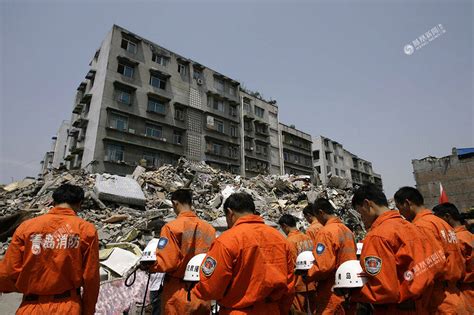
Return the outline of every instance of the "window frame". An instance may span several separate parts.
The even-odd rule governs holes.
[[[122,37],[121,46],[121,48],[127,50],[125,51],[129,52],[133,54],[135,54],[137,53],[138,43],[135,42],[131,40],[124,37]],[[126,47],[123,47],[124,43],[125,41],[126,43]],[[128,48],[133,47],[133,51]]]
[[[162,76],[159,76],[154,74],[150,74],[150,78],[149,83],[152,87],[163,90],[166,90],[167,83],[167,79]],[[153,84],[154,80],[152,79],[158,80],[159,83],[158,86],[157,86]],[[162,86],[163,83],[163,88]]]
[[[159,139],[163,138],[163,127],[158,125],[147,123],[145,126],[145,136]],[[156,132],[159,133],[159,136],[153,134]],[[151,130],[150,134],[149,135],[149,130]]]

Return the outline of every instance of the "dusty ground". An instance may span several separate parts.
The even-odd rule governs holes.
[[[5,315],[13,315],[17,309],[21,302],[22,296],[22,294],[16,293],[10,293],[6,294],[0,294],[0,314]]]

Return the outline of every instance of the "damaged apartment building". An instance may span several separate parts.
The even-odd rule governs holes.
[[[367,161],[348,151],[338,142],[323,136],[319,136],[314,138],[313,139],[313,162],[316,173],[323,184],[327,184],[329,180],[332,176],[338,176],[344,178],[353,186],[358,186],[371,183],[376,185],[382,189],[382,182],[381,175],[374,172],[371,162]]]
[[[239,82],[190,59],[175,53],[118,26],[114,25],[94,55],[84,81],[79,84],[73,106],[71,121],[66,134],[58,132],[57,141],[67,145],[48,152],[47,160],[59,156],[68,169],[84,168],[92,172],[104,172],[123,175],[131,173],[137,164],[145,164],[149,167],[158,167],[164,164],[175,164],[179,157],[183,156],[192,161],[204,161],[212,167],[249,177],[259,174],[282,174],[286,169],[298,170],[298,174],[312,175],[313,171],[307,159],[284,160],[286,146],[291,145],[283,141],[287,134],[294,134],[295,140],[301,135],[306,147],[311,144],[306,134],[279,124],[278,109],[275,101],[264,100],[258,92],[252,92],[242,89]],[[53,165],[43,161],[43,171]]]

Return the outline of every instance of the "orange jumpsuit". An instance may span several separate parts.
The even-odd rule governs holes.
[[[468,306],[461,292],[457,286],[457,282],[464,277],[465,271],[465,262],[458,243],[456,235],[453,229],[447,222],[433,214],[431,210],[425,209],[416,215],[412,223],[419,228],[429,237],[442,246],[446,260],[445,267],[436,279],[431,297],[429,299],[430,313],[435,314],[472,314],[466,310]]]
[[[312,240],[315,245],[317,233],[320,231],[323,226],[319,222],[318,220],[314,219],[312,223],[310,225],[306,230],[306,235],[308,235]]]
[[[389,210],[378,217],[373,223],[364,240],[360,260],[362,268],[368,277],[368,281],[363,287],[352,294],[352,300],[356,302],[371,303],[374,307],[374,314],[427,314],[426,305],[423,304],[425,291],[430,289],[433,285],[435,276],[442,270],[445,260],[441,247],[437,244],[432,244],[427,237],[412,224],[401,217],[400,213],[396,210]]]
[[[460,284],[460,288],[465,297],[467,302],[472,306],[474,306],[474,249],[473,251],[474,243],[474,235],[468,231],[464,225],[454,228],[461,250],[463,256],[466,262],[466,273],[464,278]]]
[[[314,310],[316,302],[315,289],[315,284],[312,282],[306,286],[301,276],[297,276],[295,288],[296,293],[295,298],[293,302],[293,307],[298,311],[302,312],[306,312],[307,307],[307,303],[309,303],[312,313]],[[287,240],[290,244],[290,249],[295,261],[297,257],[301,252],[306,251],[313,251],[313,242],[310,237],[306,235],[298,230],[293,230],[295,231],[290,231],[287,237]]]
[[[187,264],[191,258],[198,254],[207,252],[215,238],[215,229],[208,223],[198,218],[194,212],[190,211],[186,211],[180,213],[176,219],[168,223],[162,228],[157,250],[157,261],[150,270],[154,272],[164,272],[166,274],[163,286],[161,312],[168,315],[193,314],[208,314],[210,311],[210,303],[194,298],[189,302],[187,299],[186,282],[182,281]],[[196,311],[204,309],[202,313]]]
[[[234,226],[220,235],[214,242],[201,266],[200,281],[193,290],[199,298],[206,300],[216,300],[221,308],[219,314],[248,314],[269,315],[282,314],[287,315],[293,301],[295,280],[294,273],[295,264],[288,242],[277,230],[266,225],[261,217],[257,215],[245,215],[237,220]]]
[[[316,314],[345,314],[343,306],[344,298],[336,295],[332,292],[332,287],[335,283],[335,274],[338,267],[344,262],[348,260],[356,260],[356,245],[353,233],[337,218],[332,218],[327,221],[325,225],[318,233],[316,239],[316,243],[313,252],[315,259],[315,263],[308,273],[309,280],[318,282],[317,293],[317,298],[318,302]]]
[[[98,236],[94,225],[78,217],[73,209],[63,208],[53,208],[46,214],[23,222],[14,233],[11,243],[2,262],[8,279],[0,278],[0,286],[3,290],[5,282],[14,282],[17,291],[24,294],[23,300],[16,314],[94,314],[100,286],[98,250]],[[76,291],[79,287],[83,288],[82,298]]]

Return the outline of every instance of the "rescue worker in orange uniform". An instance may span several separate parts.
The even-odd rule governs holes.
[[[474,249],[473,251],[474,243],[474,235],[470,232],[469,232],[464,224],[464,220],[456,206],[451,203],[444,203],[434,207],[433,210],[434,214],[444,220],[453,227],[461,249],[461,252],[466,262],[466,273],[464,278],[459,282],[460,286],[459,287],[470,305],[474,307]]]
[[[297,220],[293,215],[286,214],[279,218],[278,223],[283,231],[287,236],[287,240],[290,244],[290,248],[295,261],[299,254],[304,251],[313,251],[313,242],[310,237],[306,235],[297,229]],[[310,306],[311,312],[315,312],[316,300],[316,288],[314,282],[305,284],[301,275],[297,275],[296,278],[295,292],[296,294],[293,303],[293,308],[300,312],[306,312],[308,303]]]
[[[166,273],[163,285],[161,309],[161,313],[169,315],[194,314],[209,314],[210,310],[210,302],[203,301],[194,297],[187,301],[186,283],[182,280],[189,260],[198,254],[207,252],[215,238],[215,229],[208,223],[198,218],[192,209],[192,192],[187,189],[179,189],[172,193],[171,198],[174,211],[177,215],[176,219],[164,225],[161,231],[156,253],[157,261],[148,269],[152,272],[161,272]]]
[[[403,218],[398,211],[389,209],[386,197],[379,188],[372,184],[358,188],[354,193],[352,205],[361,215],[364,224],[368,232],[364,240],[360,260],[361,265],[367,277],[367,282],[361,289],[350,289],[352,302],[371,303],[374,308],[374,314],[428,314],[426,305],[423,304],[423,294],[432,287],[436,274],[443,268],[445,261],[441,247],[431,244],[428,238],[412,224]],[[426,268],[429,260],[430,268]]]
[[[295,281],[294,272],[295,264],[289,244],[281,233],[275,229],[266,225],[261,217],[255,214],[255,206],[251,196],[245,193],[235,193],[228,197],[224,204],[224,210],[229,229],[220,235],[214,242],[201,266],[200,281],[193,290],[199,298],[207,300],[216,300],[220,307],[219,314],[254,314],[263,315],[288,314],[294,298],[294,289]]]
[[[332,287],[335,283],[335,276],[337,268],[346,261],[356,259],[356,245],[353,233],[349,230],[335,214],[335,210],[329,201],[324,198],[319,198],[313,204],[313,212],[319,222],[321,222],[324,226],[318,233],[316,237],[316,243],[313,249],[313,253],[315,261],[312,267],[308,272],[308,281],[318,281],[317,293],[318,304],[316,314],[345,314],[343,304],[344,298],[338,296],[332,292]]]
[[[323,227],[321,223],[318,221],[313,212],[313,207],[311,203],[309,203],[303,210],[303,214],[305,219],[310,225],[306,230],[306,235],[308,235],[313,241],[313,243],[315,243],[317,234],[322,227]]]
[[[407,220],[411,222],[430,238],[442,247],[447,260],[443,270],[439,274],[434,285],[431,296],[429,299],[430,313],[435,314],[473,314],[468,310],[468,306],[463,295],[457,286],[457,282],[463,278],[465,274],[465,262],[460,249],[455,232],[451,226],[443,220],[434,215],[432,211],[423,206],[424,200],[422,195],[416,188],[410,187],[402,187],[395,193],[394,198],[396,205],[400,212]]]
[[[94,314],[99,291],[100,280],[99,275],[98,236],[94,225],[80,218],[76,214],[80,209],[84,196],[84,191],[80,187],[68,184],[64,184],[53,192],[54,207],[48,213],[23,222],[16,230],[2,264],[2,276],[0,280],[0,288],[11,287],[8,283],[15,283],[15,291],[23,293],[23,300],[16,314],[58,314],[89,315]]]

